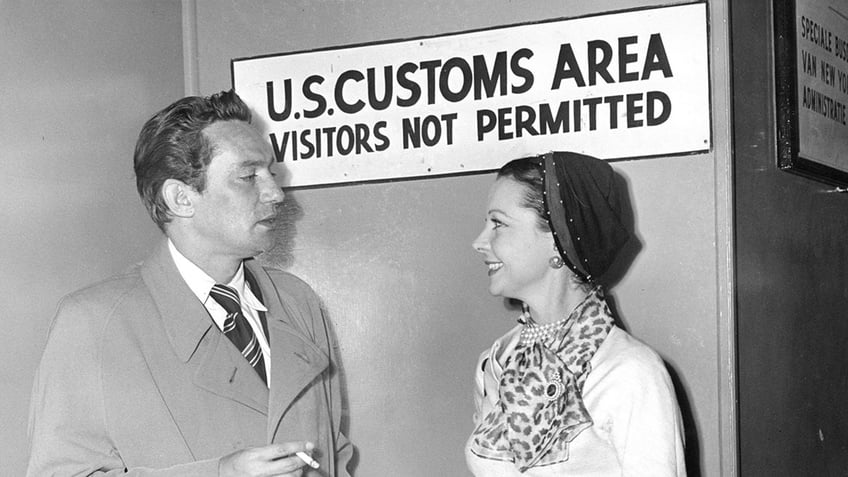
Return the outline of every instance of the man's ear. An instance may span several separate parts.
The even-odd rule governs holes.
[[[183,182],[176,179],[166,179],[162,187],[161,193],[170,211],[174,216],[186,218],[194,216],[194,207],[192,199],[194,195],[194,189]]]

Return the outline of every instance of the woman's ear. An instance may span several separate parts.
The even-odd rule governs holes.
[[[187,218],[194,215],[194,206],[192,201],[194,190],[192,187],[176,179],[166,179],[162,187],[161,193],[171,213],[176,217],[182,217]]]

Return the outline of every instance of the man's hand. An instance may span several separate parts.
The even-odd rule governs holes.
[[[219,477],[300,477],[305,463],[295,452],[304,451],[309,453],[315,448],[311,442],[290,442],[246,449],[222,457],[219,461]]]

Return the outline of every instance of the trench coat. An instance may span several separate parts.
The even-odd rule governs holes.
[[[309,286],[290,273],[261,267],[252,260],[244,261],[258,283],[265,306],[270,347],[270,390],[227,337],[215,326],[206,309],[182,279],[164,241],[144,263],[122,274],[64,297],[50,328],[46,345],[33,385],[29,429],[31,452],[27,475],[217,476],[219,457],[249,447],[306,439],[317,445],[313,456],[320,464],[320,472],[304,467],[304,476],[348,477],[346,466],[354,450],[340,430],[341,404],[338,372],[334,366],[336,346],[318,299]]]

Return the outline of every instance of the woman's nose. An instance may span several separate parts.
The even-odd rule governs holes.
[[[482,253],[488,248],[488,242],[487,231],[484,227],[484,230],[473,240],[472,244],[472,248],[476,251]]]

